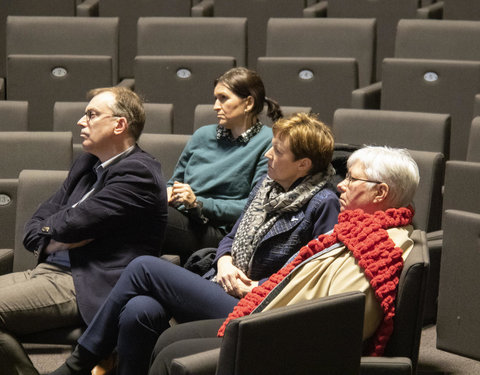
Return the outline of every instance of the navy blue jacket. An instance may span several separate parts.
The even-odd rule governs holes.
[[[292,255],[314,238],[332,229],[337,222],[340,206],[332,185],[328,185],[311,198],[311,200],[301,209],[294,213],[283,213],[258,245],[252,257],[251,266],[247,276],[253,280],[261,280],[278,271]],[[244,211],[235,224],[231,232],[223,238],[218,247],[214,264],[222,256],[231,252],[232,243],[243,215],[255,196],[263,181],[263,178],[255,187],[250,194]]]
[[[25,228],[24,245],[30,251],[39,252],[39,262],[45,261],[46,256],[42,251],[51,239],[66,243],[73,243],[93,238],[92,242],[85,246],[69,250],[71,269],[77,296],[77,303],[84,322],[89,323],[119,277],[122,271],[131,260],[140,255],[158,255],[163,241],[167,218],[166,184],[161,172],[160,163],[136,146],[133,151],[119,161],[107,167],[93,193],[85,200],[73,209],[72,205],[91,189],[96,176],[92,167],[98,162],[98,158],[88,153],[82,154],[75,162],[61,188],[52,197],[42,204],[27,223]]]

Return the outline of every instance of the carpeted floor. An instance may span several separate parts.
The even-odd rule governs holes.
[[[449,353],[436,349],[436,333],[435,326],[430,326],[423,329],[418,368],[417,375],[473,375],[480,374],[480,362]],[[55,369],[62,364],[65,358],[69,355],[71,348],[66,347],[29,345],[27,349],[35,365],[42,375],[47,374]]]
[[[475,375],[480,374],[480,361],[470,359],[443,351],[436,348],[436,326],[430,326],[423,329],[419,357],[419,361],[417,374],[420,375]]]
[[[72,349],[70,346],[59,346],[41,345],[31,344],[29,345],[25,345],[26,350],[30,356],[31,359],[37,369],[42,375],[47,374],[53,371],[60,366],[69,355]]]

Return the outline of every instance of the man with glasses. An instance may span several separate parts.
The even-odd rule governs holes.
[[[25,227],[24,246],[38,257],[38,265],[32,270],[0,276],[0,374],[38,374],[16,337],[31,333],[68,326],[88,324],[127,264],[138,255],[158,255],[163,241],[167,218],[166,184],[162,175],[160,164],[150,155],[141,150],[136,143],[143,129],[145,117],[142,101],[131,90],[121,87],[92,89],[85,114],[77,123],[81,128],[82,145],[85,152],[74,163],[61,189],[39,207]]]

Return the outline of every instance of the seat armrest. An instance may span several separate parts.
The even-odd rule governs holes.
[[[427,234],[427,240],[429,243],[429,248],[430,246],[430,242],[433,241],[442,240],[443,238],[443,230],[439,230],[435,231],[429,232]]]
[[[172,254],[165,254],[160,257],[160,258],[172,263],[179,266],[181,265],[180,258],[180,256]]]
[[[441,261],[443,242],[443,230],[432,232],[427,233],[427,243],[430,262],[430,266],[427,280],[423,320],[423,325],[435,324],[437,318],[438,300],[440,276]]]
[[[14,253],[13,249],[0,249],[0,275],[5,275],[3,274],[11,273],[13,270],[13,263]]]
[[[327,13],[328,3],[327,1],[321,1],[319,2],[311,5],[303,9],[303,17],[306,18],[323,17],[327,17]]]
[[[174,359],[171,364],[171,369],[170,371],[171,375],[208,375],[215,374],[220,351],[220,348],[218,348],[195,354],[179,358]]]
[[[77,11],[77,16],[82,17],[86,17],[99,16],[99,0],[85,0],[77,6],[76,13]]]
[[[410,359],[406,357],[361,357],[361,366],[360,375],[412,375],[412,364]]]
[[[442,19],[443,17],[443,3],[441,0],[440,2],[434,3],[421,8],[418,8],[416,17],[419,19]]]
[[[6,96],[5,95],[5,79],[0,77],[0,100],[5,100]]]
[[[135,86],[135,79],[133,78],[124,78],[115,86],[130,88],[128,89],[134,90]]]
[[[382,82],[380,81],[364,87],[357,89],[352,92],[352,108],[359,109],[380,109]]]
[[[191,16],[194,17],[213,17],[214,11],[214,5],[213,0],[202,0],[191,8]]]

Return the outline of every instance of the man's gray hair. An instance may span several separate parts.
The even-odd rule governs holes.
[[[347,166],[349,168],[358,161],[363,165],[366,177],[370,180],[386,183],[390,187],[389,198],[389,202],[392,207],[402,207],[412,203],[413,197],[418,186],[420,178],[417,164],[406,149],[399,149],[387,147],[371,146],[367,146],[354,152],[348,159]]]

